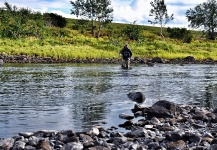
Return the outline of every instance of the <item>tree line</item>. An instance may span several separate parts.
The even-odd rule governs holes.
[[[44,28],[52,26],[62,28],[66,27],[67,22],[65,18],[59,15],[52,13],[46,13],[42,14],[39,12],[35,12],[27,8],[20,8],[11,5],[6,2],[4,7],[0,8],[0,37],[18,38],[20,37],[31,36],[42,37],[44,33]],[[77,20],[73,28],[79,28],[83,31],[86,30],[90,30],[91,34],[96,38],[100,37],[103,28],[109,28],[109,23],[113,22],[113,9],[111,6],[111,0],[74,0],[76,1],[69,1],[72,6],[71,13],[77,16]],[[207,2],[202,3],[193,8],[186,11],[185,15],[189,22],[189,26],[193,28],[203,30],[206,35],[208,39],[214,40],[216,36],[217,18],[217,4],[216,0],[207,0]],[[149,15],[155,18],[152,20],[147,20],[152,24],[160,24],[160,35],[164,38],[163,32],[163,28],[169,21],[174,19],[174,14],[168,15],[167,11],[167,7],[163,0],[154,0],[150,2],[151,8]],[[192,36],[187,29],[172,28],[168,28],[167,31],[171,38],[185,39],[184,42],[188,42],[191,41]],[[140,35],[142,30],[141,26],[136,25],[136,21],[126,28],[122,30],[124,35],[131,40],[139,40]]]

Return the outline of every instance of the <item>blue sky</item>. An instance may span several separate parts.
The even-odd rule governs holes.
[[[111,5],[114,9],[113,16],[114,17],[113,22],[129,23],[129,24],[134,22],[136,20],[136,24],[140,24],[149,25],[148,20],[154,20],[152,19],[154,18],[149,16],[149,12],[151,8],[150,2],[154,0],[111,0]],[[10,4],[23,7],[27,7],[35,11],[46,12],[53,12],[68,18],[76,18],[76,17],[70,14],[70,10],[72,7],[69,0],[15,0],[0,0],[0,6],[3,6],[5,1],[9,3]],[[186,19],[185,14],[186,10],[193,8],[197,5],[201,3],[206,2],[206,0],[196,0],[198,1],[193,0],[189,1],[190,0],[165,0],[165,2],[167,6],[168,13],[169,15],[174,14],[174,20],[169,22],[166,26],[166,27],[170,26],[171,27],[183,27],[187,28],[188,27],[188,23]]]

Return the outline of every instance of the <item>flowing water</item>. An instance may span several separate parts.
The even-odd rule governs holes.
[[[168,100],[180,104],[195,104],[212,108],[217,106],[217,65],[186,65],[182,66],[178,65],[158,64],[154,67],[150,67],[143,65],[132,66],[132,70],[122,70],[119,65],[109,64],[17,64],[5,64],[5,66],[0,68],[0,137],[9,137],[14,136],[21,132],[27,131],[32,132],[40,130],[62,130],[71,129],[76,132],[87,130],[94,125],[100,125],[106,128],[113,126],[117,127],[126,121],[119,118],[119,114],[123,113],[132,115],[131,109],[134,107],[135,103],[128,99],[127,93],[139,91],[144,93],[146,100],[143,104],[145,106],[150,106],[158,100]],[[119,128],[120,131],[124,129]]]

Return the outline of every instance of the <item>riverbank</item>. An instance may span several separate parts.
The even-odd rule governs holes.
[[[34,150],[38,149],[49,150],[68,150],[75,149],[80,150],[85,149],[89,150],[100,149],[106,150],[127,149],[137,149],[141,150],[152,149],[166,150],[169,149],[173,150],[178,149],[185,149],[196,150],[200,149],[205,150],[217,148],[217,133],[216,135],[217,127],[217,109],[210,110],[206,108],[190,105],[179,105],[165,100],[163,101],[158,101],[150,107],[145,107],[136,103],[132,111],[134,115],[120,114],[119,118],[126,119],[126,121],[118,126],[129,130],[125,133],[115,131],[115,126],[108,129],[99,126],[93,127],[90,131],[84,132],[74,132],[73,130],[55,131],[44,131],[44,130],[33,132],[23,132],[16,136],[4,139],[0,139],[0,149],[8,150],[13,149],[19,149]],[[135,122],[134,119],[138,117],[142,118]]]
[[[7,56],[3,55],[0,55],[0,59],[5,63],[110,63],[119,64],[121,60],[122,59],[114,58],[97,58],[75,59],[59,59],[48,57],[41,57],[35,56],[33,57],[25,55],[18,55],[14,56],[12,55]],[[200,60],[196,60],[193,56],[188,56],[182,59],[163,59],[159,57],[149,58],[144,58],[134,57],[131,59],[131,63],[134,64],[147,64],[151,66],[155,63],[159,63],[176,64],[187,64],[191,63],[192,64],[217,64],[217,60],[209,59]]]

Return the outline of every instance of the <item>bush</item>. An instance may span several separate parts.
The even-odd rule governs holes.
[[[171,38],[180,39],[185,43],[189,43],[191,42],[193,37],[190,31],[185,28],[172,28],[168,27],[167,30],[168,34],[169,32],[169,37]]]
[[[130,40],[134,40],[138,41],[140,37],[142,32],[142,28],[138,25],[135,25],[135,21],[132,25],[127,25],[123,31],[122,31],[125,36]]]
[[[17,38],[31,36],[41,37],[41,33],[44,25],[43,18],[41,14],[37,12],[33,12],[27,8],[19,8],[19,10],[16,6],[12,6],[7,3],[5,3],[5,8],[0,8],[0,17],[1,21],[0,26],[0,37],[7,38]]]

